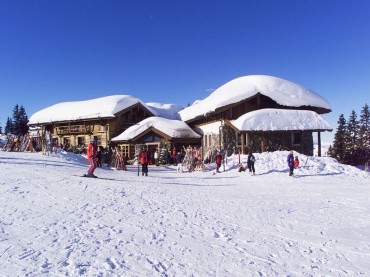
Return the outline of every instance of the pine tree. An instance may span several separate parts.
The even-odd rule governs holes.
[[[370,160],[370,114],[369,107],[366,103],[361,111],[359,123],[360,123],[359,136],[359,160],[360,164],[364,164]]]
[[[29,129],[28,124],[28,117],[26,113],[25,108],[22,106],[20,106],[19,113],[20,122],[19,123],[19,129],[21,133],[22,134],[24,135],[28,133]]]
[[[348,164],[354,165],[358,165],[358,154],[359,132],[359,122],[357,119],[357,113],[353,110],[352,110],[347,123],[347,130],[345,139],[346,147],[345,163]]]
[[[346,151],[346,146],[345,142],[346,134],[346,121],[343,114],[341,114],[338,120],[338,126],[334,138],[331,157],[332,157],[343,163]]]
[[[10,117],[8,117],[7,120],[4,132],[6,133],[4,134],[8,134],[13,133],[14,128],[13,123]]]
[[[342,113],[340,116],[338,122],[338,128],[334,138],[334,143],[328,154],[342,163],[354,165],[363,165],[367,162],[370,162],[370,114],[369,107],[366,103],[361,111],[360,120],[357,120],[357,115],[354,109],[351,113],[347,123]]]
[[[19,135],[21,135],[17,132],[19,132],[19,126],[20,122],[19,113],[19,106],[17,103],[16,105],[13,109],[12,121],[13,125],[13,133],[18,136]]]
[[[14,108],[13,110],[12,125],[13,126],[12,131],[15,135],[19,136],[20,135],[24,135],[28,133],[28,118],[25,111],[24,107],[17,104]]]
[[[328,149],[327,154],[329,157],[333,157],[333,149],[331,145],[330,145]]]

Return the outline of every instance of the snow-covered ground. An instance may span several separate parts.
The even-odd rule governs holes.
[[[7,140],[7,136],[2,134],[0,134],[0,149],[6,144]]]
[[[321,144],[321,155],[324,156],[328,156],[329,147],[333,145],[333,142],[325,141],[324,140]],[[314,156],[318,156],[318,146],[317,142],[314,142]]]
[[[95,174],[106,179],[94,179],[78,177],[88,169],[86,159],[77,155],[62,153],[46,157],[38,153],[16,153],[0,152],[0,276],[370,276],[370,190],[369,173],[350,166],[341,165],[331,158],[325,158],[299,156],[302,167],[296,170],[294,178],[287,176],[286,152],[256,154],[256,176],[236,172],[237,157],[228,161],[225,172],[214,174],[214,165],[210,166],[208,172],[177,173],[174,166],[149,166],[149,177],[137,176],[137,166],[130,166],[128,171],[115,171],[107,168],[97,169]]]

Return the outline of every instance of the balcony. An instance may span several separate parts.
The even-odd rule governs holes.
[[[80,134],[87,134],[92,133],[93,129],[92,126],[80,125],[73,125],[69,126],[68,125],[64,126],[57,126],[56,129],[56,133],[59,135],[63,135]]]

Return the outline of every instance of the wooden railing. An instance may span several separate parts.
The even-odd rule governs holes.
[[[58,135],[75,134],[83,134],[90,133],[94,130],[93,129],[91,126],[79,125],[73,125],[69,126],[68,125],[64,126],[60,126],[56,127],[56,131]]]

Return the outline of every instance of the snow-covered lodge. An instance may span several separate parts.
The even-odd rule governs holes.
[[[331,131],[331,127],[320,115],[331,111],[330,104],[317,94],[299,85],[280,78],[263,75],[251,75],[235,79],[223,85],[206,98],[189,107],[184,109],[179,112],[181,119],[191,126],[199,128],[203,137],[202,142],[205,148],[216,146],[222,149],[230,150],[234,148],[240,149],[243,154],[249,151],[258,152],[273,151],[281,149],[292,149],[307,155],[313,155],[313,132],[317,133],[319,145],[321,140],[320,132]]]
[[[227,83],[216,90],[207,97],[184,109],[178,105],[170,104],[144,103],[136,97],[125,95],[115,95],[84,101],[60,103],[44,109],[30,116],[29,126],[40,126],[43,131],[50,131],[55,145],[63,144],[75,147],[86,144],[92,136],[104,147],[113,142],[119,145],[126,155],[131,159],[135,153],[135,146],[145,144],[154,149],[165,145],[169,148],[192,145],[197,146],[202,146],[203,151],[218,149],[223,149],[229,152],[240,151],[245,154],[249,151],[257,152],[272,151],[280,149],[292,149],[307,155],[313,155],[313,134],[317,132],[317,139],[320,144],[320,132],[333,130],[330,126],[320,115],[332,111],[329,103],[317,94],[301,86],[280,78],[263,75],[253,75],[237,78]]]
[[[112,139],[131,127],[140,123],[147,118],[156,116],[161,119],[172,118],[180,118],[177,112],[183,108],[179,105],[151,103],[145,104],[138,98],[128,95],[114,95],[83,101],[67,102],[56,104],[37,112],[30,117],[29,126],[39,126],[40,137],[47,133],[51,133],[53,145],[61,145],[67,148],[73,147],[76,148],[86,146],[89,142],[92,137],[103,147],[107,147],[110,143]],[[150,143],[153,139],[153,132],[146,132],[146,137],[140,142],[134,140],[134,142],[120,143],[127,156],[132,156],[135,152],[135,145],[141,143]]]

